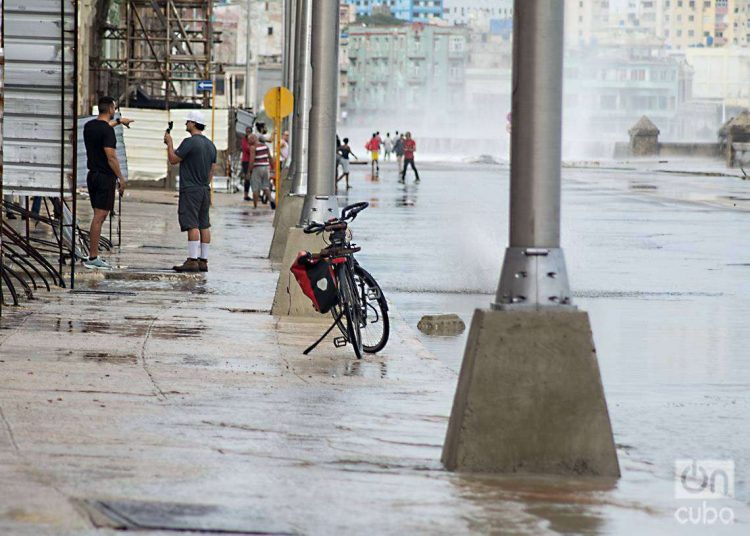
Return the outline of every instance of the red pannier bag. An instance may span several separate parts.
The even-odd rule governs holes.
[[[298,255],[290,269],[303,292],[311,301],[316,311],[320,313],[328,313],[334,305],[338,304],[338,292],[333,270],[333,264],[326,258],[313,258],[310,252],[302,251]]]

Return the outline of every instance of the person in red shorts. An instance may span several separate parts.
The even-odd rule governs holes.
[[[415,182],[420,182],[420,180],[418,172],[414,162],[414,154],[416,151],[416,143],[414,139],[412,139],[411,132],[406,132],[403,146],[404,156],[404,163],[400,182],[405,182],[405,179],[407,168],[410,165],[415,174]]]

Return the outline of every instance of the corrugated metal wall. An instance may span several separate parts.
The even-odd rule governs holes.
[[[43,193],[49,196],[59,196],[64,162],[66,176],[71,172],[73,151],[71,135],[73,126],[74,80],[74,0],[5,0],[5,116],[3,126],[4,193]]]
[[[156,181],[165,177],[167,170],[166,149],[163,143],[163,137],[169,120],[175,121],[172,133],[176,148],[188,134],[185,130],[185,116],[189,110],[174,110],[170,111],[160,110],[129,108],[120,108],[121,116],[135,120],[130,129],[124,129],[124,141],[127,149],[128,165],[131,180],[144,181]],[[229,127],[228,123],[229,111],[225,109],[215,109],[215,127],[216,133],[213,141],[219,151],[226,150],[228,146]],[[202,110],[207,122],[205,135],[211,139],[211,110]]]

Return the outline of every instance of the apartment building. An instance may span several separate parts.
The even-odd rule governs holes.
[[[443,0],[443,18],[448,24],[455,25],[459,25],[482,26],[489,25],[491,20],[501,20],[512,21],[514,0]]]
[[[347,4],[355,6],[357,16],[368,16],[386,7],[395,17],[409,22],[416,21],[428,21],[432,19],[440,19],[443,14],[443,0],[345,0]]]
[[[609,26],[610,4],[609,0],[565,0],[565,30],[566,46],[571,47],[585,47],[596,42]]]
[[[413,23],[409,25],[382,27],[350,27],[348,34],[348,110],[350,115],[390,112],[407,112],[415,116],[421,113],[434,114],[443,109],[454,109],[464,102],[465,74],[467,47],[466,32],[460,28]]]

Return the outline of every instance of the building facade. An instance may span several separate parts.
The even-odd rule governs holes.
[[[565,0],[565,38],[567,47],[583,47],[593,44],[598,40],[598,36],[606,32],[609,25],[610,9],[610,0]]]
[[[667,139],[677,134],[679,114],[685,103],[692,98],[692,70],[682,59],[666,55],[654,56],[652,47],[626,48],[613,46],[572,53],[566,57],[565,70],[564,118],[568,143],[592,147],[592,153],[611,154],[611,150],[605,146],[621,139],[628,130],[641,116],[646,115],[661,129],[663,138]],[[595,148],[591,146],[595,143],[600,144]]]
[[[513,0],[443,0],[443,18],[449,25],[464,25],[483,28],[482,27],[493,25],[491,21],[509,21],[512,26],[513,12]]]
[[[346,0],[346,3],[355,7],[357,16],[369,16],[386,9],[399,19],[411,22],[414,21],[429,21],[435,19],[440,19],[443,15],[443,0]]]
[[[666,46],[675,49],[685,49],[693,47],[722,47],[732,45],[744,46],[750,43],[748,21],[750,14],[750,0],[613,0],[610,6],[610,26],[639,28],[661,39]]]
[[[347,103],[348,113],[352,115],[395,114],[407,113],[413,116],[438,114],[462,106],[464,99],[466,56],[466,35],[463,29],[414,23],[409,25],[385,27],[349,27],[347,41],[348,71],[348,94]]]

